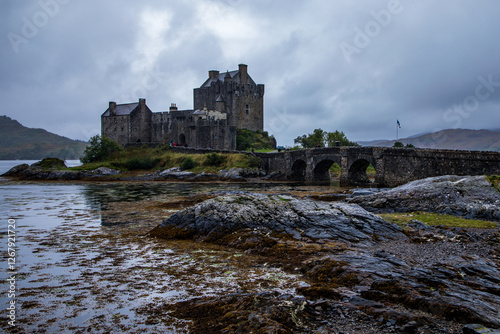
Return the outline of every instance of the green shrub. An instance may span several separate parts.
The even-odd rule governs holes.
[[[185,158],[184,158],[180,166],[180,169],[183,170],[188,170],[193,168],[196,167],[197,164],[196,163],[191,157],[187,157]]]
[[[216,167],[221,165],[222,164],[226,161],[226,157],[217,153],[213,152],[215,153],[210,153],[206,155],[203,165],[208,166],[212,166]]]
[[[276,149],[276,141],[273,135],[270,136],[267,131],[253,131],[246,129],[237,129],[236,146],[237,151],[243,151],[253,149],[257,150],[266,149]]]
[[[36,166],[38,166],[44,169],[51,169],[66,168],[65,161],[58,158],[44,158],[44,159],[34,164]]]
[[[90,145],[85,148],[84,154],[80,161],[84,164],[93,162],[97,162],[106,160],[112,153],[120,151],[121,149],[118,143],[104,136],[97,135],[90,138],[89,143]]]
[[[150,157],[146,157],[144,158],[132,158],[126,161],[124,165],[128,170],[149,170],[154,168],[160,161],[158,158],[154,159]]]
[[[258,158],[253,156],[249,156],[248,159],[248,167],[251,168],[258,168],[262,164],[262,160]]]
[[[394,143],[393,147],[396,148],[403,148],[404,146],[405,145],[401,142],[398,141]]]

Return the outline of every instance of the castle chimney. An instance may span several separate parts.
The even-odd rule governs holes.
[[[247,68],[248,66],[245,64],[239,64],[240,79],[242,84],[247,84],[248,79]]]
[[[109,111],[111,116],[114,116],[116,111],[116,102],[110,101],[109,104]]]
[[[144,98],[139,98],[139,104],[142,108],[143,107],[146,105],[146,99]]]
[[[209,79],[210,79],[219,75],[219,71],[217,70],[210,70],[209,73]]]
[[[170,110],[171,111],[177,111],[178,109],[175,103],[171,103]]]

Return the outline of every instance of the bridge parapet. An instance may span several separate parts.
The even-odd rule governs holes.
[[[367,185],[371,183],[366,174],[366,169],[370,164],[374,166],[376,173],[374,185],[391,187],[403,184],[410,181],[427,177],[451,174],[456,175],[487,175],[500,174],[500,152],[420,149],[399,148],[363,147],[335,147],[331,148],[321,148],[275,153],[261,153],[255,154],[263,160],[265,168],[268,172],[279,171],[289,178],[308,181],[325,181],[330,179],[329,167],[335,162],[341,166],[341,185]]]

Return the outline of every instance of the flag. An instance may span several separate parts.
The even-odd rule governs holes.
[[[397,124],[398,128],[402,128],[401,127],[399,120],[397,120]]]

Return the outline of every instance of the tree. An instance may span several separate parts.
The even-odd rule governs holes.
[[[294,141],[295,144],[300,144],[304,148],[322,147],[327,146],[331,147],[336,146],[336,142],[339,142],[341,146],[359,146],[359,144],[348,140],[345,134],[337,130],[334,132],[326,132],[321,129],[315,129],[312,134],[304,135],[297,137]]]
[[[97,135],[90,138],[89,142],[89,146],[86,147],[82,158],[81,156],[80,161],[84,164],[94,162],[102,161],[106,159],[113,153],[121,150],[120,145],[116,142],[104,136]]]
[[[403,148],[404,146],[405,145],[401,142],[398,141],[394,143],[393,147],[396,148]]]
[[[340,146],[360,146],[360,145],[356,143],[349,140],[343,132],[337,130],[334,132],[328,132],[326,136],[326,141],[329,147],[331,147],[336,146],[336,142],[340,142]]]
[[[270,135],[265,131],[253,131],[246,129],[237,129],[236,146],[237,151],[244,151],[252,149],[260,150],[261,149],[276,149],[276,141],[274,136]]]
[[[304,135],[300,136],[295,139],[294,138],[294,143],[299,144],[304,148],[324,147],[325,145],[325,138],[326,132],[321,129],[315,129],[312,134]]]

